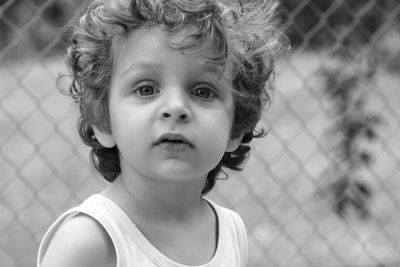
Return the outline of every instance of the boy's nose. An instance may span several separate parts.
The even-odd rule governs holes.
[[[190,121],[191,117],[191,113],[190,109],[188,105],[188,101],[187,97],[184,92],[170,92],[166,94],[163,103],[163,105],[160,110],[160,119],[164,120],[168,119],[180,122],[186,122]]]

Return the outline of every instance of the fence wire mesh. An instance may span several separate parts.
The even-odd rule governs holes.
[[[400,141],[398,134],[400,126],[400,2],[387,0],[361,1],[283,0],[282,16],[286,19],[293,50],[279,62],[276,77],[274,102],[259,124],[269,129],[269,135],[262,140],[254,141],[251,156],[243,173],[229,173],[229,180],[221,180],[210,196],[217,201],[239,212],[247,223],[249,239],[249,266],[333,266],[400,266]],[[55,83],[57,73],[64,69],[61,57],[66,26],[73,15],[84,3],[77,0],[0,0],[0,171],[0,266],[34,266],[39,241],[51,222],[63,211],[103,188],[105,184],[92,169],[88,161],[88,150],[80,141],[75,130],[76,113],[72,103],[57,91]]]

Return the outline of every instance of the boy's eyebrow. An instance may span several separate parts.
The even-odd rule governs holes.
[[[129,72],[133,70],[140,69],[144,69],[148,70],[149,69],[154,70],[161,69],[162,66],[158,64],[151,62],[140,62],[138,63],[134,63],[130,65],[122,72],[121,77],[124,77]]]
[[[207,62],[203,62],[205,63],[201,64],[201,68],[206,72],[210,73],[218,77],[218,79],[222,79],[228,81],[229,83],[229,80],[224,74],[226,70],[225,66]]]
[[[128,74],[129,72],[138,69],[143,70],[153,70],[158,71],[163,68],[163,66],[157,63],[153,62],[142,61],[144,62],[133,63],[130,65],[122,72],[121,77],[122,78]],[[223,75],[225,70],[226,69],[222,66],[211,63],[204,63],[199,66],[204,70],[204,71],[212,74],[216,76],[220,79],[221,78],[229,83],[229,79]]]
[[[212,63],[203,63],[202,65],[202,69],[208,72],[210,72],[214,74],[217,74],[217,76],[221,76],[225,70],[225,68],[223,66],[214,64]]]

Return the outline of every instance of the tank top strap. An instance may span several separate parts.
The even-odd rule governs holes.
[[[216,211],[223,227],[219,227],[232,232],[225,235],[231,237],[235,236],[237,240],[230,240],[234,242],[236,241],[238,245],[238,250],[240,254],[239,259],[240,257],[240,266],[246,266],[248,258],[248,239],[245,225],[241,217],[235,212],[229,209],[223,207],[217,204],[213,201],[207,198],[204,198]]]

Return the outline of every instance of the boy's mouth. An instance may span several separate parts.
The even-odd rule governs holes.
[[[155,143],[156,147],[158,145],[169,145],[165,147],[167,147],[172,148],[170,147],[177,146],[181,146],[185,145],[191,147],[189,148],[194,148],[194,146],[186,137],[181,134],[177,133],[167,133],[160,136]]]

